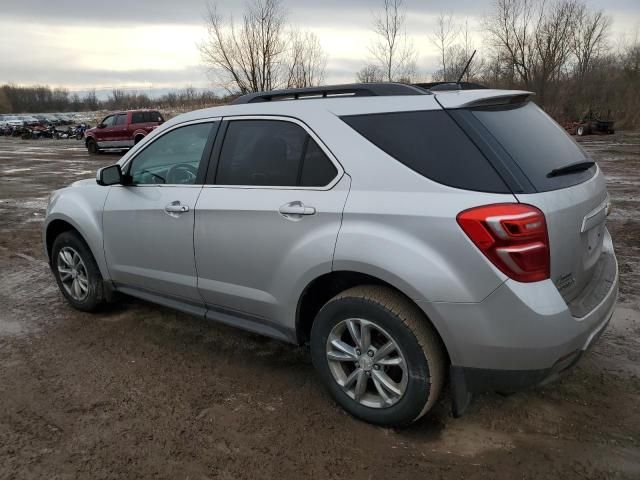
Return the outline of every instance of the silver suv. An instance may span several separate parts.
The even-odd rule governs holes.
[[[449,382],[454,415],[461,415],[475,392],[512,392],[544,382],[573,365],[608,325],[617,298],[618,270],[610,236],[604,224],[610,206],[602,172],[577,144],[532,101],[530,92],[481,89],[440,91],[400,84],[366,84],[248,94],[229,105],[183,114],[152,132],[115,165],[99,170],[96,181],[85,179],[52,194],[44,227],[44,242],[50,264],[62,293],[73,307],[91,312],[118,292],[296,344],[309,343],[313,362],[333,398],[351,414],[375,424],[399,426],[417,420],[434,405],[444,385]]]

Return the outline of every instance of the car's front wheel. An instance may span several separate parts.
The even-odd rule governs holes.
[[[89,138],[86,143],[87,149],[89,153],[93,155],[96,154],[100,153],[97,143],[93,138]]]
[[[77,309],[84,311],[95,311],[105,300],[104,292],[103,279],[95,260],[89,248],[81,237],[76,232],[66,231],[57,236],[52,246],[51,265],[60,290],[70,304]]]
[[[390,288],[379,286],[359,286],[342,292],[328,302],[319,312],[313,324],[311,335],[311,352],[313,362],[326,386],[336,401],[351,414],[368,422],[386,426],[404,426],[420,418],[436,403],[445,379],[446,357],[438,335],[420,310],[409,300]]]

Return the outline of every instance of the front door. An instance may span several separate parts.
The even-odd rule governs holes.
[[[132,147],[134,143],[129,131],[127,120],[128,113],[122,113],[117,115],[112,131],[113,147]]]
[[[319,141],[299,123],[288,120],[246,119],[235,118],[228,122],[216,172],[210,172],[197,204],[194,242],[200,292],[210,310],[238,315],[261,326],[256,330],[276,336],[290,333],[298,295],[311,280],[331,270],[333,252],[349,187],[349,178],[320,145]]]
[[[112,280],[120,287],[127,287],[167,295],[192,302],[201,303],[198,291],[193,246],[194,209],[201,190],[210,148],[218,126],[216,122],[208,121],[176,127],[159,136],[134,157],[123,169],[128,178],[128,184],[111,187],[104,209],[103,219],[105,255]]]
[[[98,144],[102,148],[108,148],[114,140],[113,136],[114,130],[114,126],[116,121],[117,115],[113,114],[115,115],[110,115],[104,118],[100,124],[99,123],[100,127],[96,129],[95,134],[95,138]]]

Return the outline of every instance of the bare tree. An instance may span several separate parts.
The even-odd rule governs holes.
[[[320,85],[324,79],[326,68],[327,56],[323,50],[317,35],[312,32],[304,32],[294,29],[289,33],[290,43],[288,57],[286,61],[287,81],[287,87],[294,88],[300,88]]]
[[[610,18],[604,15],[602,11],[589,12],[585,6],[581,4],[576,15],[576,23],[573,31],[571,44],[572,52],[575,58],[575,71],[579,79],[582,80],[590,69],[595,59],[602,55],[607,48],[606,42],[611,22]]]
[[[512,67],[517,79],[523,83],[526,88],[534,88],[537,92],[540,103],[544,104],[544,98],[549,83],[558,79],[570,57],[572,44],[571,40],[576,23],[576,16],[581,7],[577,0],[554,0],[550,2],[529,0],[495,0],[493,12],[484,22],[489,41],[497,51],[497,56]]]
[[[440,13],[436,23],[436,31],[430,37],[431,42],[435,45],[438,50],[440,59],[440,70],[434,75],[434,79],[441,81],[451,80],[449,69],[451,57],[455,55],[455,51],[453,47],[460,31],[459,27],[455,22],[452,14]]]
[[[282,85],[282,66],[287,49],[284,35],[286,14],[279,0],[256,0],[248,4],[241,25],[236,24],[232,17],[224,17],[219,14],[215,4],[209,4],[206,18],[208,37],[199,47],[202,59],[223,87],[230,91],[238,90],[242,93],[257,91],[271,90]]]
[[[383,0],[383,11],[374,15],[373,31],[377,35],[370,47],[370,51],[383,74],[383,79],[389,81],[396,81],[409,78],[415,74],[415,50],[412,43],[407,37],[405,27],[406,16],[402,0]]]
[[[462,74],[466,66],[466,71],[464,75],[464,80],[468,81],[481,76],[484,66],[484,60],[477,55],[473,56],[475,48],[473,41],[470,27],[467,18],[462,26],[457,25],[452,18],[441,14],[438,21],[438,28],[435,34],[431,34],[431,41],[438,47],[440,59],[440,68],[433,75],[434,81],[456,81]],[[456,35],[448,35],[447,31],[454,33]]]
[[[359,83],[363,83],[382,82],[384,79],[384,74],[378,66],[374,64],[369,64],[364,67],[356,73],[356,78]]]

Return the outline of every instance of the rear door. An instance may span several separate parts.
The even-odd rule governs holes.
[[[194,240],[199,290],[207,306],[213,311],[242,314],[263,333],[278,336],[292,331],[297,299],[304,287],[314,278],[331,270],[333,252],[350,183],[349,178],[317,137],[303,123],[287,118],[236,117],[226,122],[219,135],[225,139],[217,147],[219,158],[217,166],[210,166],[208,178],[197,203]]]
[[[551,278],[567,302],[576,297],[591,279],[603,249],[608,198],[604,176],[585,151],[554,121],[532,102],[525,102],[500,106],[475,108],[462,112],[454,112],[454,117],[465,121],[483,137],[495,142],[494,149],[497,153],[503,167],[519,179],[519,191],[513,191],[519,201],[538,207],[545,214],[549,237],[551,261]]]

